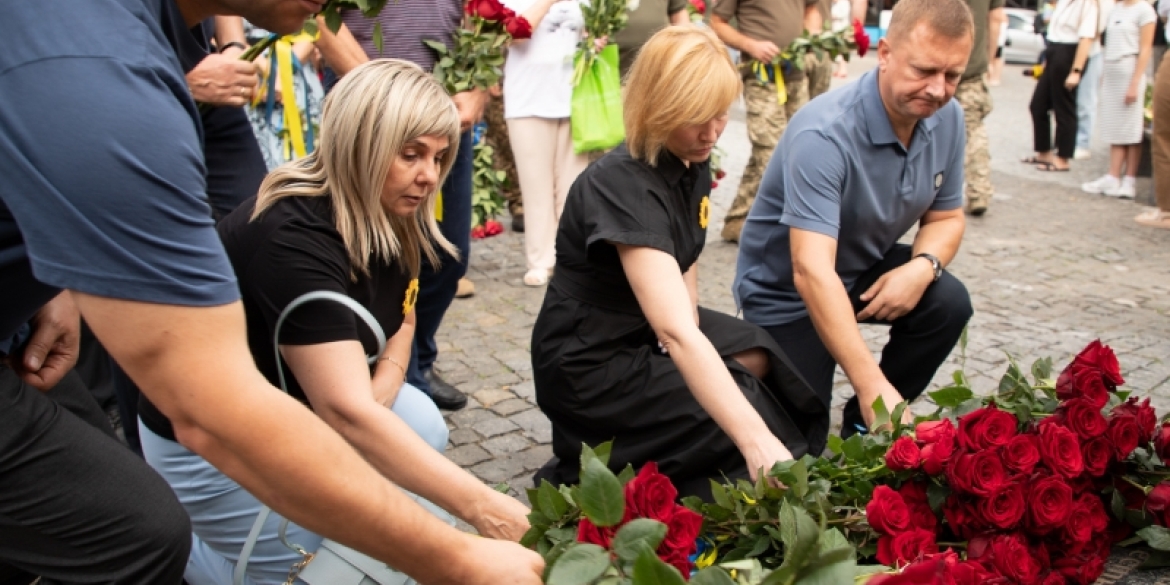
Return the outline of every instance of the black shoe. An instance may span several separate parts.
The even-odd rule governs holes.
[[[521,213],[512,216],[512,231],[519,233],[524,233],[525,230],[524,215]]]
[[[430,388],[429,396],[440,409],[449,410],[458,410],[464,408],[467,403],[467,397],[459,390],[450,384],[440,378],[432,371],[427,371],[423,376],[428,383]]]

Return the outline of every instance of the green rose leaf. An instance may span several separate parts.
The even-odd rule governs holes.
[[[928,394],[931,399],[940,407],[945,408],[956,408],[964,402],[974,397],[974,393],[969,388],[958,386],[951,386]]]
[[[540,511],[548,518],[553,521],[561,518],[568,511],[568,505],[564,498],[554,486],[546,480],[542,480],[541,486],[538,491],[537,500]]]
[[[630,562],[636,561],[642,549],[640,544],[644,544],[652,550],[656,550],[666,536],[667,526],[661,522],[645,518],[640,518],[631,521],[620,528],[613,539],[612,549],[622,560]]]
[[[547,585],[587,585],[606,571],[610,565],[609,553],[599,546],[591,544],[579,544],[567,549],[556,561],[550,570]]]
[[[622,485],[617,478],[600,459],[593,457],[583,466],[580,485],[576,493],[577,502],[585,516],[599,527],[615,526],[623,519],[625,505]]]
[[[690,583],[693,585],[736,585],[735,581],[733,581],[728,573],[724,569],[717,567],[708,567],[699,571],[691,578]]]
[[[872,406],[875,414],[875,418],[873,423],[871,426],[871,431],[889,424],[890,420],[890,413],[883,397],[879,396],[874,402]]]
[[[634,564],[632,576],[632,585],[685,585],[685,581],[677,569],[667,564],[658,557],[654,551],[644,544],[639,544],[640,551]]]
[[[1151,548],[1162,551],[1170,551],[1170,529],[1156,525],[1154,526],[1149,526],[1137,531],[1137,535],[1144,539]]]

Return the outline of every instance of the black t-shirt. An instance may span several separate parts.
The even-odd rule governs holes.
[[[273,385],[278,385],[273,339],[276,322],[284,308],[299,296],[309,292],[327,290],[351,297],[373,314],[387,337],[394,335],[413,306],[407,299],[408,288],[412,287],[412,280],[399,264],[371,259],[368,276],[358,272],[356,280],[351,278],[351,266],[344,243],[334,224],[333,208],[329,197],[294,197],[281,198],[254,221],[249,221],[255,206],[255,198],[249,199],[219,223],[218,230],[239,282],[246,318],[249,346],[258,369]],[[282,324],[280,342],[286,345],[308,345],[347,340],[360,340],[368,355],[378,351],[374,336],[350,309],[336,302],[313,301],[294,310]],[[173,439],[173,432],[162,416],[151,406],[140,413],[147,427],[161,436]],[[290,395],[307,404],[305,394],[285,364],[284,373]]]
[[[663,151],[655,168],[634,158],[624,143],[583,172],[574,183],[567,198],[557,237],[557,266],[553,283],[559,290],[578,300],[613,310],[641,313],[616,250],[611,242],[655,248],[673,256],[684,274],[697,261],[705,242],[711,184],[709,162],[686,165],[669,151]]]

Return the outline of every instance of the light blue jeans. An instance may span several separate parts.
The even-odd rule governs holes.
[[[1077,91],[1077,126],[1076,149],[1090,149],[1093,126],[1097,111],[1098,93],[1102,69],[1102,53],[1099,52],[1095,55],[1090,56],[1086,62]]]
[[[179,444],[156,435],[139,422],[143,452],[148,463],[167,481],[190,516],[193,530],[191,554],[184,577],[189,585],[231,585],[236,561],[262,505],[256,498],[201,457]],[[277,585],[284,583],[293,564],[301,561],[301,556],[283,545],[278,536],[278,528],[283,518],[274,511],[268,518],[248,562],[246,585]],[[444,451],[448,440],[448,430],[440,412],[428,396],[410,384],[404,384],[391,410],[399,416],[429,444],[440,452]],[[290,522],[286,532],[289,541],[313,552],[319,547],[323,538]]]

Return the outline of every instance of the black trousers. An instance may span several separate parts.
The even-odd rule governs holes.
[[[888,380],[908,402],[918,397],[926,388],[959,339],[973,312],[969,295],[964,285],[950,273],[944,272],[938,281],[929,286],[916,307],[905,315],[891,322],[870,320],[865,323],[890,325],[890,340],[884,348],[879,365]],[[765,328],[778,343],[798,370],[826,405],[831,404],[833,376],[837,363],[820,338],[810,318],[806,317],[795,322]],[[911,246],[898,243],[878,264],[862,275],[849,292],[854,311],[859,312],[867,305],[858,298],[885,273],[910,261],[912,256]],[[847,437],[865,428],[858,400],[854,395],[845,405],[841,436]]]
[[[1071,71],[1077,48],[1077,44],[1059,43],[1050,43],[1045,51],[1046,59],[1044,70],[1038,80],[1029,106],[1034,125],[1034,151],[1045,152],[1052,150],[1053,136],[1051,125],[1050,112],[1055,119],[1055,144],[1057,156],[1066,159],[1072,159],[1076,148],[1077,120],[1076,110],[1077,88],[1066,89],[1064,83]]]
[[[113,437],[113,431],[75,372],[68,375],[47,395],[25,384],[12,370],[0,365],[0,564],[40,576],[53,583],[152,584],[180,584],[192,544],[190,521],[168,485],[138,457]]]

